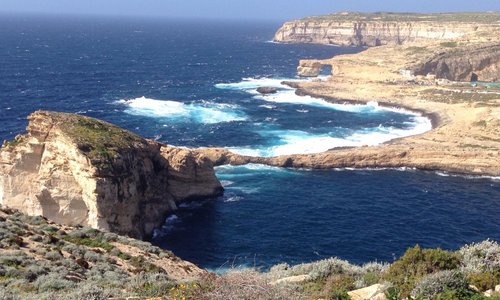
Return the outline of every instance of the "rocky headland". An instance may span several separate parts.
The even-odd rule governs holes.
[[[0,151],[0,204],[19,210],[30,215],[41,215],[61,224],[70,225],[82,225],[142,239],[151,236],[153,229],[162,225],[167,214],[177,208],[177,204],[185,201],[218,196],[223,190],[215,175],[212,162],[188,150],[175,148],[142,138],[130,132],[100,120],[72,114],[43,111],[37,111],[29,116],[29,123],[26,134],[17,136],[13,141],[5,142]]]
[[[223,190],[214,173],[213,165],[256,163],[285,167],[326,169],[331,168],[395,168],[404,167],[500,177],[500,88],[498,84],[476,83],[470,84],[470,80],[499,81],[499,13],[421,15],[340,13],[331,16],[310,18],[285,24],[275,39],[279,41],[374,46],[360,53],[323,60],[304,60],[299,63],[299,74],[313,77],[325,65],[332,67],[332,75],[328,80],[293,83],[299,94],[321,97],[334,102],[364,104],[372,100],[384,105],[417,111],[432,119],[434,129],[423,134],[394,140],[379,146],[333,149],[324,153],[263,158],[237,155],[225,149],[180,149],[145,139],[106,122],[73,114],[39,111],[30,115],[27,133],[3,144],[0,153],[0,299],[103,299],[132,296],[183,299],[403,299],[409,296],[427,299],[487,299],[485,295],[500,299],[500,246],[494,240],[468,245],[456,251],[413,247],[392,264],[369,263],[360,267],[336,258],[294,266],[279,264],[264,274],[254,270],[235,270],[222,276],[212,274],[147,243],[117,235],[121,234],[142,239],[148,237],[181,202],[220,195]]]
[[[498,20],[500,13],[496,12],[486,13],[452,13],[428,14],[390,13],[374,13],[370,14],[350,12],[340,12],[329,15],[312,17],[286,22],[275,34],[274,41],[289,43],[306,43],[327,44],[345,46],[363,46],[400,45],[408,43],[432,40],[454,39],[478,32],[493,32],[499,28]]]
[[[204,153],[216,164],[234,164],[259,163],[284,167],[323,169],[334,168],[399,168],[404,167],[467,174],[500,176],[500,88],[497,83],[470,83],[470,80],[496,82],[500,76],[500,37],[496,34],[500,25],[500,13],[417,15],[340,13],[322,17],[314,17],[286,23],[277,33],[275,40],[287,42],[311,42],[346,45],[343,41],[316,40],[316,32],[305,31],[299,39],[282,39],[283,30],[293,25],[320,22],[325,26],[325,32],[335,31],[347,24],[393,22],[414,28],[427,25],[426,32],[435,32],[431,28],[436,21],[440,26],[457,30],[467,29],[458,34],[434,34],[422,39],[399,38],[400,42],[387,42],[385,46],[371,47],[357,54],[343,55],[324,60],[303,60],[299,62],[298,74],[307,77],[316,77],[323,66],[331,66],[332,74],[326,81],[315,80],[291,83],[299,95],[310,95],[338,103],[363,104],[374,101],[381,105],[406,109],[420,113],[432,119],[434,129],[424,134],[393,140],[379,146],[367,146],[355,148],[337,148],[323,153],[302,155],[288,155],[268,158],[241,156],[222,149],[205,149]],[[350,31],[338,38],[352,38],[352,25]],[[391,37],[393,33],[387,32],[380,35]],[[386,24],[380,28],[392,28]]]

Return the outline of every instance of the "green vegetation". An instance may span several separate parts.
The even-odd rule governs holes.
[[[456,253],[452,253],[441,249],[421,249],[418,245],[413,248],[408,249],[406,253],[398,260],[393,263],[389,268],[385,278],[388,281],[394,284],[399,290],[404,297],[408,296],[418,280],[422,279],[425,275],[435,273],[439,271],[456,269],[459,265],[459,257]]]
[[[133,147],[146,147],[146,141],[139,136],[109,123],[92,118],[71,114],[66,114],[58,113],[57,117],[63,119],[64,126],[60,127],[64,132],[77,143],[78,148],[96,163],[109,163],[122,152]]]
[[[454,48],[458,46],[457,42],[454,42],[450,41],[448,42],[442,42],[439,44],[443,47],[452,48]]]
[[[348,292],[380,283],[380,292],[386,294],[388,300],[414,299],[451,300],[500,300],[500,294],[487,299],[482,293],[500,284],[500,244],[489,240],[465,246],[457,251],[448,251],[440,249],[423,249],[418,246],[412,247],[391,264],[371,263],[359,266],[337,258],[331,258],[311,263],[295,265],[278,264],[265,273],[254,269],[234,269],[221,276],[208,272],[191,281],[180,282],[172,279],[151,256],[157,259],[169,258],[171,263],[177,261],[174,255],[148,243],[85,227],[61,227],[41,217],[30,217],[13,210],[0,207],[0,299],[72,299],[107,299],[111,297],[161,297],[171,299],[349,299]],[[277,283],[277,280],[296,276],[302,277],[303,281]],[[132,247],[144,251],[141,256],[125,250]]]
[[[500,21],[500,12],[475,12],[453,13],[439,13],[429,14],[407,13],[397,13],[385,12],[369,13],[347,12],[341,12],[328,15],[308,17],[301,20],[310,21],[366,21],[399,22],[432,22],[436,23],[457,22],[473,23],[496,24]]]
[[[428,48],[426,47],[415,46],[411,46],[407,48],[404,50],[411,54],[419,54],[426,53],[428,52]]]
[[[434,88],[430,88],[419,92],[419,97],[424,99],[433,101],[453,104],[462,103],[470,103],[474,102],[474,105],[479,106],[489,106],[494,107],[498,106],[498,101],[500,98],[500,94],[496,93],[479,93],[471,91],[470,89],[457,87],[458,88],[453,90]]]
[[[20,144],[24,141],[24,139],[22,135],[17,135],[13,140],[9,141],[4,141],[3,146],[8,147],[15,147]]]

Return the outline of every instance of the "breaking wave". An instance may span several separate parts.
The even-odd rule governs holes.
[[[236,105],[207,102],[193,103],[186,103],[168,100],[157,100],[143,97],[133,99],[117,101],[126,106],[125,112],[133,115],[146,116],[156,118],[166,118],[171,119],[177,122],[192,122],[208,124],[237,121],[242,121],[246,120],[246,116]]]
[[[295,94],[295,89],[282,84],[283,81],[302,81],[297,79],[249,78],[244,78],[241,82],[217,84],[217,88],[243,91],[253,95],[253,99],[273,103],[283,103],[322,108],[361,114],[375,114],[389,111],[407,115],[410,120],[406,124],[405,128],[397,128],[389,126],[380,126],[356,131],[346,136],[339,136],[335,133],[315,134],[300,130],[282,130],[266,129],[256,132],[261,136],[266,138],[271,142],[267,145],[252,145],[240,147],[227,147],[231,151],[243,155],[268,157],[282,155],[319,153],[334,148],[342,147],[369,146],[378,145],[393,139],[420,134],[432,129],[432,121],[420,114],[403,109],[379,106],[375,101],[364,104],[348,104],[332,103],[320,98],[308,96],[300,96]],[[258,87],[273,87],[278,89],[277,93],[263,95],[256,92]],[[268,105],[258,106],[269,110],[275,107]],[[307,114],[308,110],[302,108],[295,110]]]

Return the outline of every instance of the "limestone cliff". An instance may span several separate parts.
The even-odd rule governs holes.
[[[392,44],[404,44],[418,41],[444,39],[455,39],[476,32],[494,32],[498,30],[498,22],[500,18],[500,13],[438,14],[425,15],[413,14],[401,14],[383,13],[373,14],[351,13],[338,13],[326,16],[314,17],[287,22],[277,31],[273,41],[291,43],[305,43],[328,44],[346,46],[376,46]]]
[[[415,75],[421,75],[434,74],[439,78],[443,78],[454,81],[489,81],[496,82],[500,80],[500,46],[498,43],[488,44],[483,44],[471,46],[460,45],[456,46],[452,43],[453,47],[446,49],[415,65],[412,70]]]
[[[59,223],[70,225],[80,224],[138,238],[148,237],[156,227],[162,224],[167,213],[176,209],[177,203],[191,199],[216,196],[222,193],[222,187],[215,176],[212,163],[190,151],[177,149],[152,141],[144,139],[132,133],[105,122],[87,117],[71,114],[42,111],[37,111],[29,116],[28,133],[17,137],[14,141],[5,143],[0,152],[0,204],[14,208],[31,215],[42,215]]]

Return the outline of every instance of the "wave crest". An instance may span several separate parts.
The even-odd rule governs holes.
[[[207,124],[212,124],[225,122],[240,121],[246,120],[245,114],[235,105],[214,103],[210,102],[192,103],[186,103],[168,100],[157,100],[143,97],[133,99],[117,101],[126,106],[125,112],[129,114],[157,118],[168,118],[178,122],[193,122]]]

